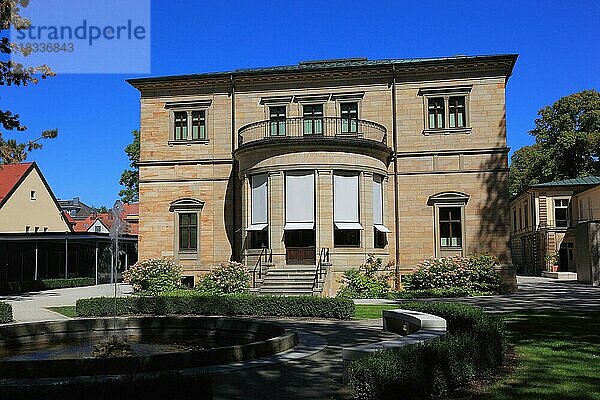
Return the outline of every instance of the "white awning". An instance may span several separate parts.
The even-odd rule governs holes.
[[[259,224],[253,224],[247,227],[246,230],[247,231],[261,231],[265,229],[268,225],[269,224],[263,223]]]
[[[383,225],[383,203],[382,180],[382,176],[375,174],[373,176],[373,220],[375,226],[379,225]]]
[[[310,230],[314,229],[314,222],[289,222],[285,224],[284,229],[284,230],[288,231],[293,230]]]
[[[334,222],[335,227],[340,230],[362,230],[363,228],[361,224],[357,222]]]
[[[311,224],[311,228],[294,228],[297,229],[313,229],[314,223],[315,206],[314,189],[314,172],[294,172],[286,173],[285,182],[285,216],[286,224],[293,223],[307,223]]]
[[[374,224],[375,229],[383,233],[389,233],[391,232],[388,228],[381,224]]]
[[[267,213],[268,179],[267,174],[261,174],[251,176],[251,221],[252,225],[267,224]],[[256,231],[261,229],[252,229]]]
[[[359,223],[359,177],[357,174],[335,173],[333,177],[334,179],[334,223]],[[363,229],[362,228],[346,228],[349,229]]]

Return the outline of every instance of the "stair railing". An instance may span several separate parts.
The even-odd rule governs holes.
[[[313,282],[313,292],[318,286],[319,282],[323,279],[324,271],[324,263],[330,264],[330,248],[326,247],[321,248]]]
[[[253,269],[252,274],[252,288],[256,288],[257,281],[256,276],[258,273],[258,280],[262,279],[262,275],[263,261],[264,259],[264,263],[272,263],[272,249],[264,247],[261,251]]]

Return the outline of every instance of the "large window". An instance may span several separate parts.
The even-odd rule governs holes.
[[[286,106],[273,106],[269,108],[270,134],[270,136],[286,136]]]
[[[353,102],[351,103],[341,103],[340,107],[341,113],[341,133],[358,133],[358,103]]]
[[[382,186],[383,180],[383,176],[375,174],[373,176],[373,214],[374,236],[374,248],[385,248],[387,241],[386,234],[390,232],[388,228],[383,223],[383,190]]]
[[[333,177],[334,179],[334,246],[339,247],[360,247],[360,232],[363,228],[359,221],[359,174],[351,172],[335,172]]]
[[[179,250],[184,251],[196,251],[197,249],[198,236],[197,235],[198,231],[197,218],[197,213],[179,213]]]
[[[444,99],[443,98],[428,98],[429,129],[440,129],[445,127]]]
[[[246,229],[250,239],[250,248],[259,248],[268,247],[268,206],[267,202],[268,190],[268,176],[265,174],[252,175],[250,179],[251,191],[251,223]]]
[[[440,207],[439,212],[440,247],[444,248],[451,247],[462,247],[462,218],[461,216],[462,212],[461,207]]]
[[[304,122],[303,133],[306,135],[319,135],[323,134],[323,104],[316,104],[314,105],[303,105],[303,114]]]
[[[569,199],[554,199],[554,207],[555,227],[568,227],[569,221],[569,214],[568,210],[569,204]]]

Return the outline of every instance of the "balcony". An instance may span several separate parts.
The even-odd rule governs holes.
[[[363,143],[369,143],[387,148],[387,131],[383,125],[371,121],[356,119],[349,119],[337,117],[305,118],[301,117],[285,118],[275,120],[268,120],[251,123],[240,128],[238,132],[239,147],[245,147],[250,144],[267,143],[313,143],[352,143],[356,144]]]

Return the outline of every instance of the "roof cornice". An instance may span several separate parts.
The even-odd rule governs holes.
[[[393,70],[395,67],[397,80],[417,80],[451,74],[477,73],[490,76],[503,76],[507,78],[511,76],[518,54],[507,54],[505,55],[475,56],[466,56],[430,59],[398,60],[382,60],[370,62],[351,62],[346,65],[337,63],[318,65],[312,65],[308,68],[301,65],[297,66],[264,68],[212,73],[130,79],[126,81],[142,92],[163,89],[173,89],[211,86],[216,90],[230,88],[233,81],[238,91],[242,87],[248,86],[284,84],[297,81],[301,81],[305,83],[336,80],[348,80],[387,81],[391,79]]]

